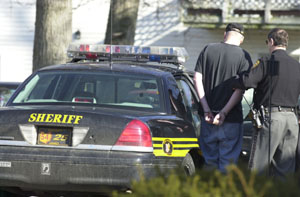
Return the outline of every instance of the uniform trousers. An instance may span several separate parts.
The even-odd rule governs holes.
[[[232,163],[236,163],[239,157],[242,147],[243,127],[242,123],[233,123],[225,122],[220,126],[210,124],[202,120],[201,123],[201,130],[199,142],[200,142],[200,147],[202,151],[205,161],[206,167],[219,169],[222,172],[226,173],[226,166]]]
[[[250,155],[249,164],[250,169],[258,171],[258,173],[267,172],[268,166],[270,167],[269,171],[271,175],[280,176],[284,176],[295,171],[296,150],[298,138],[298,120],[294,112],[272,112],[271,117],[271,129],[269,133],[269,118],[267,117],[263,124],[263,128],[254,130],[253,137],[252,146]]]

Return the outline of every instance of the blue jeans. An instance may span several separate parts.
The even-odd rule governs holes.
[[[206,165],[219,169],[222,172],[226,172],[226,166],[232,163],[236,163],[240,154],[242,148],[243,130],[243,123],[231,123],[225,122],[220,126],[209,124],[205,121],[201,121],[201,130],[199,142],[200,142],[200,147],[203,153]]]

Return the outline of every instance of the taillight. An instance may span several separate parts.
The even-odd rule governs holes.
[[[122,133],[115,145],[126,146],[135,146],[152,147],[152,142],[151,135],[149,129],[142,121],[138,120],[132,120],[125,128]]]

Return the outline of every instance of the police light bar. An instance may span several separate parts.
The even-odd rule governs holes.
[[[119,45],[106,45],[90,44],[92,45],[86,44],[70,44],[68,50],[68,56],[74,60],[95,60],[110,61],[108,60],[117,61],[123,61],[146,62],[155,62],[164,63],[181,64],[185,62],[188,58],[188,54],[185,48],[179,47],[170,47],[148,46],[141,46]]]

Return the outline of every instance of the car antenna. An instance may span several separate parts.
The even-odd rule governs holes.
[[[112,12],[113,4],[113,0],[111,0],[110,5],[110,20],[111,18],[110,25],[110,64],[109,62],[110,66],[111,71],[112,69],[112,26],[113,28],[112,24],[113,22],[112,18],[113,16]]]

